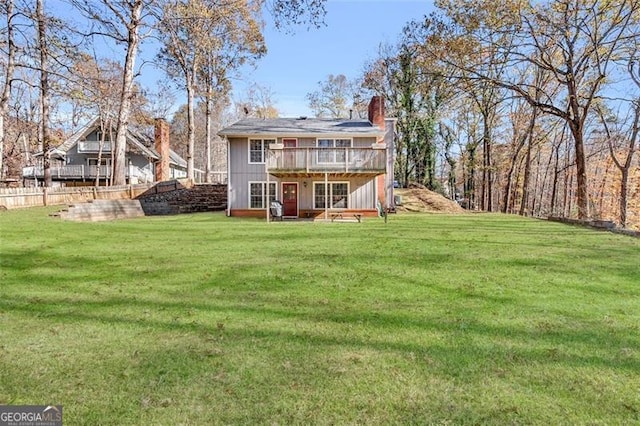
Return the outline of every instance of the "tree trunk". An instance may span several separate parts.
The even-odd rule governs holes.
[[[524,135],[519,140],[515,150],[511,158],[510,166],[507,175],[507,180],[505,184],[503,213],[508,213],[510,209],[509,208],[511,201],[511,193],[513,181],[513,176],[516,166],[518,157],[527,139],[533,132],[535,125],[537,113],[536,114],[537,109],[534,108],[529,125]]]
[[[126,140],[128,129],[133,89],[134,69],[140,41],[139,33],[140,21],[143,4],[143,0],[135,0],[131,5],[131,19],[127,26],[128,36],[127,50],[123,73],[121,100],[118,115],[117,123],[116,138],[112,151],[113,166],[112,181],[113,185],[122,185],[126,184]]]
[[[7,16],[7,35],[6,42],[8,47],[7,51],[5,77],[2,93],[0,100],[0,180],[4,178],[4,164],[3,160],[4,154],[4,146],[5,132],[4,121],[8,110],[11,94],[11,90],[13,75],[15,68],[15,56],[16,48],[14,40],[13,15],[13,0],[7,0],[6,6]]]
[[[627,207],[628,203],[627,201],[628,187],[629,169],[625,168],[621,170],[621,176],[620,199],[620,223],[621,227],[626,228],[627,224]]]
[[[99,185],[100,173],[101,167],[100,169],[103,154],[104,144],[106,137],[106,130],[105,130],[107,126],[104,119],[102,117],[102,111],[100,111],[101,116],[100,120],[101,136],[99,140],[99,144],[97,162],[95,185],[97,188]],[[109,121],[109,128],[111,127],[111,123]],[[106,181],[106,175],[105,178]]]
[[[192,81],[189,81],[187,85],[187,107],[188,112],[187,116],[188,128],[188,138],[187,161],[187,179],[195,182],[194,163],[195,131],[195,116],[194,107],[195,89]]]
[[[46,24],[44,12],[43,0],[37,0],[36,9],[36,18],[38,22],[38,43],[40,54],[40,99],[41,117],[40,124],[42,139],[43,162],[44,176],[44,185],[48,187],[52,186],[52,181],[50,165],[50,144],[49,113],[49,92],[48,69],[47,63],[48,57],[48,44],[46,38]]]
[[[207,88],[206,99],[206,109],[205,114],[206,118],[206,154],[205,177],[205,183],[211,183],[212,162],[211,155],[212,133],[212,127],[211,118],[212,114],[213,90],[210,84]]]
[[[490,125],[490,118],[489,113],[483,111],[482,115],[483,117],[483,169],[482,192],[482,209],[489,212],[493,211],[493,203],[492,182],[493,178],[492,173],[492,158],[491,153],[492,141]]]
[[[551,193],[550,210],[551,216],[555,216],[557,209],[557,189],[559,173],[558,167],[559,163],[559,145],[555,147],[554,146],[555,152],[553,153],[554,157],[554,171],[552,185]]]
[[[535,217],[537,215],[536,211],[540,203],[539,193],[542,193],[540,182],[540,170],[541,156],[541,152],[539,144],[536,147],[536,165],[535,170],[536,170],[534,183],[533,188],[533,195],[531,198],[531,204],[530,215]]]
[[[541,217],[543,208],[543,201],[548,198],[548,193],[547,189],[548,185],[548,180],[550,173],[551,165],[554,160],[553,145],[552,147],[552,151],[549,155],[547,164],[544,172],[541,186],[540,193],[537,205],[537,212],[535,212],[535,217]],[[549,205],[547,205],[547,217],[551,209]],[[539,148],[538,152],[541,156],[541,149]]]
[[[587,188],[588,182],[586,168],[586,160],[584,148],[583,126],[578,119],[569,120],[569,125],[574,141],[574,147],[576,167],[576,191],[577,195],[578,219],[586,219],[590,217],[589,208],[589,200]]]
[[[531,152],[533,140],[533,131],[529,136],[527,143],[527,147],[525,159],[525,167],[523,183],[522,195],[520,208],[519,215],[524,216],[529,216],[529,188],[531,168]]]
[[[403,180],[404,184],[403,185],[404,187],[408,187],[408,186],[410,179],[409,156],[407,151],[405,154],[404,152],[402,159],[403,159],[402,171],[403,169]],[[408,151],[408,149],[409,145],[407,144],[406,145]]]
[[[475,147],[473,149],[468,151],[469,157],[468,172],[466,186],[465,190],[466,196],[468,200],[468,206],[470,210],[475,210],[476,206],[476,197],[475,190],[476,192],[475,177],[475,152],[476,154]]]

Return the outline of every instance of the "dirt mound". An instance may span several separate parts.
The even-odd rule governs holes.
[[[397,212],[427,212],[450,213],[464,213],[465,211],[458,203],[428,189],[417,187],[394,189],[394,194],[401,197],[401,205],[396,206]]]

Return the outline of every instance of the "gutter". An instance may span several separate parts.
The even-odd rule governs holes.
[[[290,133],[286,132],[272,133],[245,133],[241,134],[237,133],[218,133],[218,135],[227,138],[252,138],[300,138],[335,138],[339,139],[342,138],[367,137],[384,137],[385,133],[381,131],[379,132],[374,132],[360,133],[356,132],[332,133],[316,133],[312,132]]]

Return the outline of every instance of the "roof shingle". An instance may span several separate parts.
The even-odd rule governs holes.
[[[354,136],[383,136],[384,132],[376,126],[374,126],[367,120],[324,119],[300,117],[302,118],[282,118],[270,119],[248,118],[239,121],[225,128],[217,133],[221,136],[255,136],[260,135],[271,136],[310,136],[314,137],[321,136],[337,135]]]

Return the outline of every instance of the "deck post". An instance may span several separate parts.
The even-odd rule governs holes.
[[[349,169],[349,162],[350,158],[349,157],[349,148],[344,148],[345,150],[345,173],[348,173]]]
[[[324,185],[325,187],[325,213],[324,211],[325,220],[328,220],[328,202],[329,198],[328,183],[328,174],[326,171],[324,175],[325,179]]]
[[[267,173],[266,176],[266,186],[265,190],[266,194],[266,201],[265,199],[266,207],[266,220],[268,224],[270,221],[270,199],[269,192],[270,182],[269,175],[266,164],[265,165],[265,169]]]

